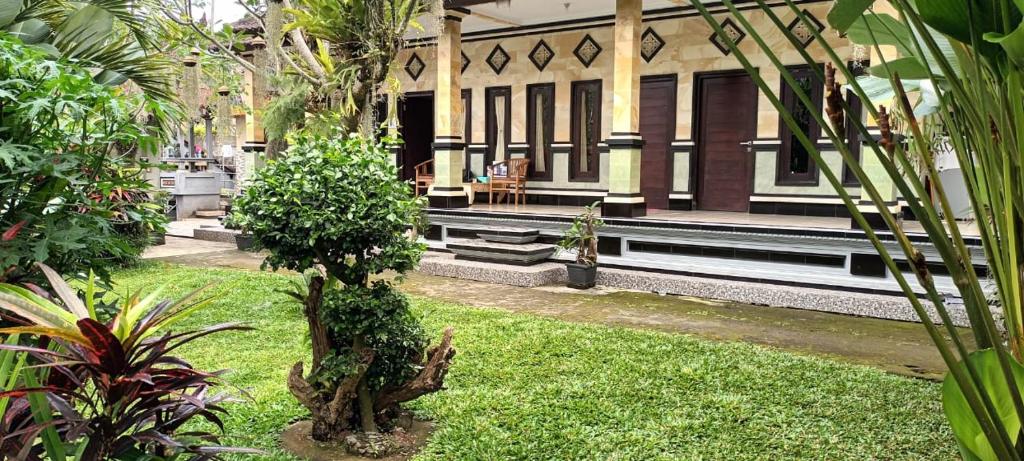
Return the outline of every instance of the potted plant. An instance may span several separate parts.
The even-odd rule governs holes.
[[[244,223],[245,217],[237,213],[229,213],[223,218],[222,223],[225,229],[234,230],[240,230],[241,232],[235,235],[236,246],[238,250],[245,251],[249,251],[255,247],[255,241],[253,235],[249,233]]]
[[[596,202],[585,208],[583,212],[575,218],[571,226],[567,229],[558,245],[562,250],[575,252],[575,262],[566,263],[568,275],[568,286],[577,289],[586,289],[595,286],[596,282],[598,248],[596,230],[604,225],[603,221],[595,214],[600,202]]]

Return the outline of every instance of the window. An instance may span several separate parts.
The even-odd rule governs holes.
[[[494,87],[485,89],[486,131],[487,150],[484,164],[489,165],[493,163],[508,160],[508,146],[511,141],[511,87]]]
[[[572,82],[571,116],[571,141],[573,146],[570,159],[572,178],[598,180],[599,155],[597,146],[601,131],[601,80]]]
[[[854,122],[856,120],[863,121],[863,107],[860,98],[852,91],[847,90],[846,99],[850,109],[846,117],[846,135],[848,147],[852,156],[859,162],[862,148],[861,135]],[[853,172],[848,168],[844,161],[842,181],[845,186],[859,186],[860,184]],[[866,60],[861,62],[851,62],[848,66],[852,73],[856,76],[864,75],[870,64]]]
[[[528,156],[530,160],[529,171],[529,177],[540,179],[550,179],[552,159],[551,145],[553,141],[554,121],[554,94],[555,86],[554,83],[527,85],[527,138],[529,147]]]
[[[810,154],[784,121],[780,118],[780,129],[781,147],[778,159],[777,184],[817,184],[817,169]],[[782,94],[782,101],[788,111],[812,143],[816,143],[820,135],[820,128],[814,119],[813,114],[798,98],[795,91],[783,79]],[[809,97],[814,105],[815,110],[822,112],[823,84],[808,65],[788,68],[799,86]]]

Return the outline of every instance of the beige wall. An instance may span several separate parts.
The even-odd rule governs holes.
[[[603,79],[602,124],[602,139],[608,138],[611,132],[613,33],[611,25],[586,29],[475,41],[470,37],[463,42],[463,50],[472,62],[462,75],[462,88],[472,90],[472,144],[484,143],[484,127],[485,87],[510,86],[512,90],[512,143],[525,143],[526,102],[525,97],[526,85],[555,82],[555,143],[565,143],[570,141],[570,88],[573,81]],[[725,55],[709,41],[712,30],[699,15],[684,18],[664,19],[645,18],[643,30],[652,27],[666,44],[650,63],[641,60],[641,76],[675,74],[678,80],[675,140],[692,140],[693,96],[693,79],[696,72],[738,69],[742,68],[735,57]],[[435,46],[428,45],[402,50],[397,63],[397,76],[403,92],[434,91],[437,63]],[[772,47],[779,55],[785,64],[804,63],[800,55],[762,12],[751,8],[743,13]],[[756,166],[763,173],[755,175],[755,193],[832,194],[823,177],[819,187],[774,187],[774,157],[770,162],[758,155]],[[775,88],[780,86],[781,78],[769,60],[759,52],[753,39],[748,36],[739,43],[740,48],[760,70],[767,83]],[[767,98],[761,95],[758,102],[757,138],[774,139],[778,138],[779,117]],[[604,49],[588,69],[572,54],[577,45],[587,33]],[[674,153],[673,191],[690,191],[688,153]],[[538,71],[527,56],[541,38],[554,50],[555,57],[543,71]],[[499,43],[512,58],[503,72],[497,76],[486,62],[488,56]],[[413,52],[426,63],[426,68],[415,82],[409,77],[403,67]],[[831,2],[802,5],[823,24]],[[825,37],[833,37],[840,57],[850,56],[852,50],[833,33],[826,31]],[[787,25],[795,16],[785,7],[778,7],[775,11]],[[822,63],[827,59],[820,47],[812,43],[807,50]],[[558,186],[592,189],[599,183],[571,183]],[[601,186],[607,183],[607,169],[602,155]],[[728,15],[716,15],[721,21]],[[556,187],[547,181],[545,187]],[[769,166],[771,181],[767,177]]]

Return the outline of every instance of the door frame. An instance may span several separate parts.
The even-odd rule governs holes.
[[[703,143],[701,137],[704,88],[703,85],[706,80],[717,78],[735,76],[744,76],[751,79],[751,84],[754,90],[753,110],[749,121],[752,127],[753,140],[757,140],[758,116],[758,107],[760,96],[760,92],[749,73],[744,69],[728,69],[712,71],[695,72],[693,76],[693,96],[692,107],[691,136],[694,146],[690,156],[690,169],[689,188],[692,192],[692,209],[700,210],[700,197],[702,197],[704,184],[700,177],[700,155]],[[756,158],[752,158],[750,162],[751,166],[748,180],[751,196],[754,191],[754,181],[756,165]],[[759,68],[754,68],[755,72],[759,72]],[[754,155],[753,151],[749,154]]]
[[[643,82],[666,82],[671,83],[671,97],[672,101],[671,105],[669,126],[671,127],[666,142],[667,152],[666,150],[668,175],[667,176],[668,182],[666,190],[668,195],[666,198],[667,203],[671,204],[671,195],[674,189],[674,159],[675,153],[672,148],[672,143],[676,138],[676,126],[678,111],[678,74],[673,73],[671,74],[664,74],[641,76],[641,90]],[[640,174],[643,175],[642,162]],[[638,106],[638,118],[640,108]],[[638,121],[638,132],[639,130],[639,119]]]
[[[398,106],[396,113],[400,124],[398,133],[400,137],[405,126],[405,114],[406,100],[410,98],[424,98],[429,97],[431,105],[431,116],[433,117],[436,110],[436,105],[435,95],[433,90],[427,90],[423,91],[416,91],[403,93],[397,102]],[[399,168],[399,175],[403,174],[406,157],[406,144],[403,136],[396,158],[396,163]],[[432,122],[433,129],[431,135],[431,144],[436,137],[436,126],[433,126],[433,119]],[[430,144],[428,148],[431,152],[430,158],[433,159],[433,148]]]

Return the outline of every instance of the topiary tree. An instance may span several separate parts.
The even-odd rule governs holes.
[[[303,301],[312,341],[312,371],[304,377],[302,362],[294,364],[288,379],[289,390],[312,413],[314,439],[322,441],[336,440],[350,431],[387,432],[394,427],[401,403],[440,389],[454,353],[451,328],[446,329],[440,345],[424,352],[428,339],[405,298],[388,280],[370,280],[372,276],[388,271],[402,274],[416,266],[425,247],[410,237],[421,222],[422,203],[402,180],[383,143],[372,143],[357,135],[322,135],[307,131],[293,137],[286,155],[260,171],[236,204],[258,246],[270,252],[263,265],[303,272],[316,268],[315,276],[307,277],[306,293],[296,296]]]

